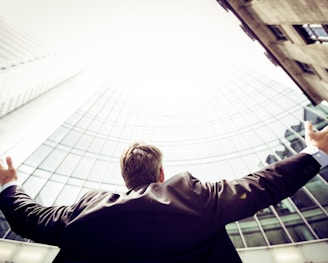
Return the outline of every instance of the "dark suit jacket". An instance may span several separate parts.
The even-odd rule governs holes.
[[[251,216],[259,210],[276,203],[294,193],[310,179],[319,172],[320,166],[309,154],[299,154],[270,166],[263,170],[235,180],[229,181],[224,180],[216,183],[203,183],[188,173],[183,173],[173,177],[161,184],[153,183],[141,186],[130,191],[126,194],[115,194],[97,191],[88,193],[78,202],[72,206],[46,207],[41,206],[31,199],[20,187],[12,186],[3,191],[0,196],[0,208],[5,215],[12,228],[16,233],[35,241],[59,246],[62,250],[57,258],[58,262],[102,262],[203,262],[241,262],[225,230],[225,224]]]

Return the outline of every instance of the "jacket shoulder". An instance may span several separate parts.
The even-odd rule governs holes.
[[[190,185],[194,180],[199,181],[198,179],[193,176],[190,172],[186,171],[175,175],[172,177],[166,180],[164,184],[172,185],[177,184],[185,184]]]

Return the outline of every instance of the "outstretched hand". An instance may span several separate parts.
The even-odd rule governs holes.
[[[317,132],[314,131],[312,123],[308,121],[306,121],[305,124],[305,139],[307,146],[315,146],[319,148],[321,150],[328,154],[328,126]]]
[[[7,167],[5,165],[3,160],[1,158],[0,161],[0,184],[1,186],[9,182],[16,181],[17,179],[17,172],[13,164],[11,157],[6,157],[6,161]]]

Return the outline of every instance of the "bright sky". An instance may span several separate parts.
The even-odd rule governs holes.
[[[82,56],[100,59],[104,62],[114,62],[109,64],[118,70],[130,70],[136,74],[142,74],[138,69],[149,72],[166,72],[166,76],[182,69],[188,74],[189,70],[200,71],[214,64],[236,61],[253,67],[282,79],[286,78],[279,69],[273,66],[264,55],[264,51],[258,44],[249,39],[239,26],[239,22],[231,12],[228,13],[214,0],[84,0],[0,0],[0,14],[6,22],[25,32],[38,42],[51,46],[73,47],[75,51],[82,52]]]

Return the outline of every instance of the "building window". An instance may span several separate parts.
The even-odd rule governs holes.
[[[300,34],[307,44],[318,43],[328,42],[328,26],[327,24],[323,25],[319,24],[305,24],[301,25],[294,25],[294,27],[297,31]]]
[[[304,73],[315,74],[315,72],[312,66],[309,64],[304,63],[299,61],[295,61],[297,65],[301,68]]]
[[[288,40],[286,36],[280,27],[281,26],[275,25],[268,25],[268,27],[275,36],[278,39],[276,40],[284,41]]]

